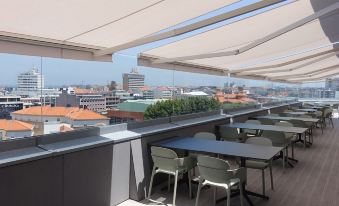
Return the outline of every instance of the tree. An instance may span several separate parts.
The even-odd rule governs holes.
[[[214,98],[200,97],[188,97],[190,98],[170,100],[160,101],[159,101],[152,105],[148,106],[144,114],[144,118],[147,119],[155,119],[165,117],[195,113],[211,111],[220,109],[220,104],[218,100]]]
[[[117,83],[115,81],[111,81],[110,85],[109,86],[109,91],[113,91],[116,90],[117,86]]]

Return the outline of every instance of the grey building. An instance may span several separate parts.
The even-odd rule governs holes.
[[[133,90],[142,88],[144,85],[145,76],[141,74],[138,73],[137,69],[133,69],[130,73],[124,73],[123,76],[123,89],[127,91],[128,90]]]
[[[56,106],[61,107],[78,107],[80,106],[80,102],[76,95],[71,91],[67,89],[62,89],[61,88],[62,92],[56,99]]]

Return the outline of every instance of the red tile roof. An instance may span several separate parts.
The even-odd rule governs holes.
[[[33,129],[33,125],[31,124],[16,120],[9,120],[1,119],[0,122],[0,128],[1,130],[10,131],[32,131]]]
[[[108,118],[104,116],[89,110],[84,109],[75,107],[55,107],[45,106],[39,107],[41,106],[35,106],[37,107],[32,107],[20,110],[13,112],[13,114],[21,115],[40,116],[40,115],[44,116],[48,116],[67,117],[73,120],[89,120],[108,119]]]

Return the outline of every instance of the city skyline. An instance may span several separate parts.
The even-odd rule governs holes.
[[[42,58],[42,70],[41,67],[41,57],[5,54],[0,54],[0,68],[11,68],[2,73],[2,77],[0,80],[0,86],[8,86],[17,87],[17,75],[30,70],[34,67],[38,69],[45,77],[45,83],[46,87],[70,85],[85,85],[89,84],[94,85],[106,85],[111,81],[115,81],[119,84],[122,84],[122,73],[129,73],[131,69],[137,67],[137,64],[133,56],[125,55],[113,55],[113,63],[80,61],[49,58]],[[290,84],[283,84],[266,81],[241,79],[210,75],[181,72],[168,70],[158,69],[143,67],[138,67],[140,73],[145,75],[145,84],[151,86],[214,86],[223,87],[224,83],[231,82],[235,82],[239,85],[272,87],[270,85],[276,86],[283,85],[281,86],[292,87],[297,86]],[[324,83],[306,84],[301,86],[321,87]]]

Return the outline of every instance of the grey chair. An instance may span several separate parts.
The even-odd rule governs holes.
[[[224,141],[242,142],[244,142],[245,141],[247,137],[246,133],[240,133],[238,129],[236,128],[232,128],[225,125],[226,126],[221,126],[219,127],[219,131],[220,139]]]
[[[291,150],[293,160],[294,158],[294,146],[296,139],[296,134],[294,133],[284,132],[287,142],[287,143],[291,145]],[[282,122],[277,122],[276,125],[279,126],[293,127],[293,124],[289,122],[285,121],[280,121]],[[287,147],[286,155],[288,158],[288,149]]]
[[[326,108],[323,115],[324,116],[325,126],[326,124],[326,119],[329,120],[329,121],[334,129],[333,119],[332,121],[333,113],[333,109],[331,108]]]
[[[229,165],[227,161],[217,158],[206,156],[198,156],[198,163],[197,163],[199,170],[200,174],[199,179],[199,183],[196,200],[195,206],[199,206],[199,200],[200,194],[202,187],[208,185],[214,187],[214,206],[216,201],[216,188],[222,188],[226,190],[227,198],[227,206],[230,206],[231,192],[231,187],[239,187],[240,193],[240,201],[243,206],[243,191],[242,184],[244,181],[245,171],[244,173],[244,168],[240,168],[231,170]]]
[[[196,133],[193,137],[199,139],[212,140],[216,141],[217,139],[215,134],[210,132],[200,132]],[[199,155],[198,153],[190,152],[189,155],[191,157],[195,160],[193,161],[197,161],[197,156]],[[195,169],[193,169],[193,176],[195,176]]]
[[[250,136],[255,136],[259,134],[259,131],[254,129],[246,129],[242,130],[245,131],[243,132]],[[262,123],[258,120],[248,120],[246,121],[245,122],[245,123],[254,124],[260,124]]]
[[[185,157],[179,158],[176,153],[172,150],[165,148],[152,146],[151,149],[151,154],[154,165],[152,171],[148,195],[148,199],[150,199],[151,195],[154,176],[159,173],[168,174],[169,179],[168,180],[168,190],[170,187],[170,176],[173,175],[175,179],[174,180],[173,204],[175,206],[178,179],[180,174],[188,173],[189,189],[189,196],[192,197],[191,183],[191,179],[190,170],[196,166],[196,162],[194,162],[193,158],[189,157]]]
[[[309,126],[307,127],[310,128],[310,133],[313,134],[313,132],[314,124],[311,122],[305,122],[305,125]],[[310,115],[301,115],[298,117],[303,118],[314,118]]]
[[[321,111],[317,111],[314,113],[315,117],[315,118],[319,119],[319,122],[316,123],[316,127],[318,127],[318,123],[319,123],[323,134],[323,128],[325,125],[324,126],[325,122],[323,121],[325,121],[323,116],[323,112]]]
[[[274,125],[276,121],[275,121],[271,119],[260,119],[261,124],[266,125]]]
[[[271,189],[274,190],[273,182],[272,167],[272,160],[269,161],[269,162],[257,160],[246,160],[246,167],[249,168],[256,169],[260,169],[262,172],[262,183],[263,195],[265,195],[265,169],[268,168],[269,168],[270,173],[271,185]],[[247,144],[251,144],[267,146],[272,146],[272,142],[270,139],[262,137],[252,137],[248,139],[247,139],[245,143]]]
[[[283,161],[282,166],[283,164],[283,169],[285,169],[286,153],[286,152],[288,145],[288,141],[286,139],[284,132],[274,131],[269,131],[265,130],[264,132],[263,130],[262,136],[267,138],[271,140],[273,145],[274,146],[279,147],[283,147],[284,149],[282,151],[282,157]]]
[[[194,137],[195,138],[201,139],[212,140],[216,140],[216,135],[214,133],[208,132],[199,132],[195,134]]]
[[[311,142],[312,144],[313,140],[313,135],[312,137],[311,132],[309,127],[306,123],[306,122],[301,120],[295,119],[293,119],[289,121],[293,124],[294,127],[308,128],[308,130],[306,130],[305,135],[305,141],[306,141],[307,136],[309,138],[309,142]],[[306,142],[305,142],[304,143],[304,147],[306,147]]]

